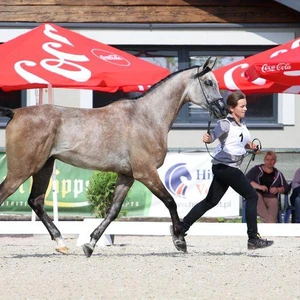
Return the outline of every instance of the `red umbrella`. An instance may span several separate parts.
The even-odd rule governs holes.
[[[220,89],[229,90],[241,90],[246,93],[289,93],[296,94],[300,93],[300,38],[299,38],[270,49],[236,62],[220,68],[213,71],[219,82]]]
[[[54,24],[43,24],[28,32],[0,45],[0,57],[1,61],[0,76],[0,87],[5,91],[35,88],[46,88],[49,84],[54,87],[83,88],[109,92],[113,92],[120,90],[127,92],[132,91],[144,91],[157,82],[169,74],[169,70],[150,63],[136,57],[130,54],[88,38],[69,30],[58,26]]]
[[[300,39],[297,39],[285,44],[272,49],[273,51],[265,61],[261,61],[251,64],[249,68],[246,70],[245,74],[248,80],[251,81],[255,80],[258,78],[262,78],[288,86],[300,85]]]

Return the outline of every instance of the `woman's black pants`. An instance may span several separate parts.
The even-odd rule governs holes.
[[[230,186],[231,187],[246,200],[246,209],[247,231],[249,239],[257,237],[257,202],[258,198],[257,193],[243,173],[240,169],[221,164],[212,165],[212,171],[214,176],[207,195],[206,198],[194,206],[188,214],[183,218],[183,230],[187,231],[193,223],[197,221],[205,212],[217,205]]]

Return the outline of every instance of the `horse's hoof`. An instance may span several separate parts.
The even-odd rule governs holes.
[[[187,247],[186,242],[183,236],[183,240],[179,239],[182,237],[178,237],[178,239],[174,240],[173,238],[173,242],[175,247],[178,251],[187,252]]]
[[[69,254],[69,248],[65,246],[58,246],[54,249],[58,252],[66,255]]]
[[[186,242],[184,236],[185,235],[181,235],[177,236],[175,235],[173,230],[173,226],[170,226],[170,232],[172,237],[173,243],[175,247],[178,251],[187,252],[187,247]]]
[[[92,254],[94,249],[90,243],[84,243],[86,244],[82,245],[83,250],[86,257],[89,258]]]

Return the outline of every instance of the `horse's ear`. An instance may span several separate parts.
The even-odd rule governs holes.
[[[211,57],[209,57],[204,64],[202,68],[203,70],[206,69],[206,66],[207,68],[210,62]]]
[[[212,57],[209,57],[204,64],[202,68],[202,71],[196,74],[195,77],[196,78],[200,77],[209,72],[212,70],[216,63],[217,58],[213,61],[212,66],[209,66],[211,58]]]
[[[217,59],[216,57],[212,65],[211,70],[213,69],[216,64],[217,60]]]

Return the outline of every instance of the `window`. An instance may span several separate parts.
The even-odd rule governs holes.
[[[25,90],[5,92],[1,89],[0,90],[0,106],[11,108],[13,109],[25,106],[26,102],[26,92]],[[8,119],[4,117],[0,117],[0,127],[5,127],[8,120]]]
[[[268,49],[270,47],[256,46],[240,46],[230,47],[206,46],[161,46],[157,47],[149,46],[119,46],[120,49],[153,63],[167,68],[172,72],[195,65],[203,65],[209,56],[217,57],[217,67],[223,66]],[[248,108],[246,119],[248,126],[260,126],[267,127],[278,123],[278,114],[277,109],[278,105],[277,94],[252,94],[247,96]],[[191,103],[187,103],[181,109],[173,125],[173,128],[206,128],[209,117],[208,112]],[[93,101],[94,107],[103,106],[123,97],[137,96],[137,93],[131,93],[127,94],[119,92],[114,94],[94,92],[93,97]],[[224,91],[220,94],[226,99],[230,91]]]
[[[26,93],[23,91],[18,91],[4,92],[0,87],[0,106],[11,108],[16,108],[24,106],[26,102]],[[4,117],[0,117],[0,129],[2,126],[2,128],[6,126],[8,119],[9,118]],[[2,44],[1,42],[0,45]]]

